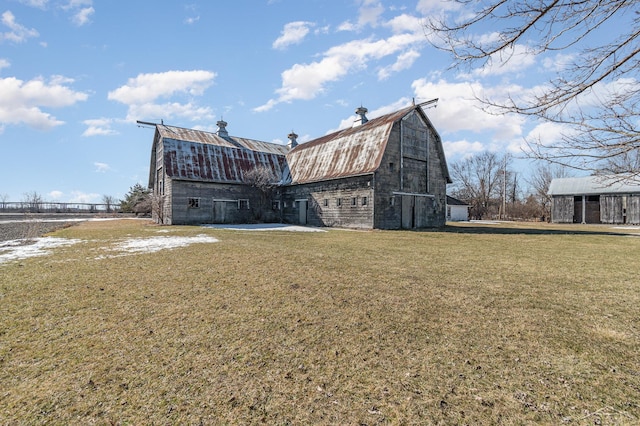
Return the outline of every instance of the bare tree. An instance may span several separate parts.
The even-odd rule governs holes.
[[[551,206],[551,197],[548,192],[551,181],[555,178],[564,178],[570,176],[568,170],[564,167],[547,163],[542,163],[537,168],[532,175],[528,182],[532,189],[533,194],[538,201],[543,215],[542,220],[550,220]]]
[[[8,200],[9,200],[9,195],[7,194],[0,194],[0,208],[5,209],[6,209]]]
[[[278,185],[278,178],[270,167],[258,166],[244,173],[244,182],[260,191],[260,200],[259,205],[253,207],[255,207],[253,212],[255,219],[259,220],[263,219],[263,213],[265,208],[272,197],[275,189]]]
[[[158,194],[151,195],[152,213],[153,218],[157,224],[164,224],[165,216],[165,196]]]
[[[537,55],[560,52],[567,53],[569,49],[578,49],[563,70],[530,96],[512,94],[504,100],[482,99],[488,110],[498,114],[515,113],[562,125],[566,130],[557,141],[528,140],[528,154],[532,157],[585,170],[596,171],[606,170],[606,164],[616,164],[615,171],[626,174],[628,178],[640,178],[640,169],[637,162],[618,161],[630,156],[637,160],[640,141],[638,122],[640,118],[640,14],[637,0],[613,0],[591,1],[490,0],[480,2],[469,0],[453,0],[465,13],[458,16],[445,15],[428,21],[427,28],[434,32],[434,45],[454,54],[454,67],[476,67],[517,60],[518,53]],[[493,33],[482,36],[473,32],[490,28]]]
[[[504,189],[503,181],[510,157],[490,152],[485,152],[453,164],[451,170],[454,183],[453,195],[465,201],[471,205],[470,215],[477,219],[481,219],[489,213],[497,213],[500,209],[500,202]],[[510,175],[507,171],[507,182]]]
[[[111,212],[114,205],[118,204],[119,200],[115,197],[110,195],[103,195],[102,198],[102,203],[106,205],[106,208],[107,212]]]
[[[30,211],[30,212],[35,213],[39,212],[42,202],[43,204],[43,199],[41,195],[35,191],[23,194],[23,202]]]

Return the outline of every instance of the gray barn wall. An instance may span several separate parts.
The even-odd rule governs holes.
[[[386,150],[379,168],[375,174],[375,228],[390,229],[433,227],[444,226],[446,219],[446,178],[443,173],[442,162],[446,161],[437,148],[437,137],[417,113],[413,112],[394,126],[389,137]],[[433,197],[400,194],[409,194],[432,195]],[[402,146],[399,144],[402,137]]]
[[[225,184],[172,180],[170,198],[172,207],[170,223],[175,225],[180,224],[225,223],[249,223],[259,221],[280,221],[280,211],[272,208],[271,199],[263,199],[261,192],[255,188],[236,184]],[[249,199],[249,209],[239,209],[237,199]],[[188,207],[188,198],[200,198],[199,207],[195,208]],[[219,203],[214,214],[214,199]],[[280,197],[274,193],[274,197]]]
[[[282,206],[283,220],[288,223],[300,224],[300,208],[305,205],[295,201],[297,200],[307,200],[306,224],[314,226],[365,228],[373,228],[373,198],[372,175],[359,176],[298,185],[291,185],[283,188]],[[363,206],[363,200],[366,196],[367,203]],[[357,202],[352,206],[352,198]],[[341,202],[339,206],[337,202],[339,198]]]

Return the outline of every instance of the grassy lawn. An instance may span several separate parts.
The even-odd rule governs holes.
[[[54,233],[56,237],[80,239],[75,245],[55,247],[49,255],[0,263],[0,423],[107,424],[407,424],[637,424],[640,420],[640,231],[604,227],[507,224],[489,225],[461,224],[429,232],[331,231],[325,233],[249,232],[193,227],[160,227],[144,221],[86,222]],[[130,254],[116,248],[125,238],[192,237],[202,234],[217,238],[219,242],[197,243],[169,250]]]

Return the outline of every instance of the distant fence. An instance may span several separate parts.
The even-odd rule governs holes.
[[[103,213],[116,213],[120,212],[120,206],[116,205],[93,203],[76,203],[54,202],[4,202],[0,201],[0,213],[86,213],[90,214]]]

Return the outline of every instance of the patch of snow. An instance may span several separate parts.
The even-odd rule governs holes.
[[[72,245],[82,241],[78,239],[69,239],[54,237],[43,237],[34,239],[32,244],[24,240],[13,240],[0,243],[0,264],[10,261],[46,255],[50,254],[50,249]]]
[[[232,230],[255,231],[272,231],[276,230],[279,231],[302,232],[328,232],[325,230],[311,227],[292,225],[274,223],[272,224],[239,224],[235,225],[229,224],[210,224],[204,225],[202,227]]]
[[[615,229],[633,230],[640,230],[640,226],[616,226],[612,228]]]
[[[146,238],[131,238],[118,243],[109,249],[109,251],[116,252],[120,252],[120,254],[107,255],[97,257],[96,259],[110,258],[142,253],[151,253],[167,249],[171,249],[188,246],[192,244],[201,243],[214,243],[219,241],[218,239],[204,234],[200,234],[193,237],[161,236]]]

